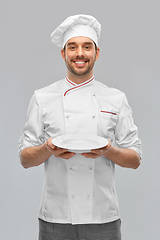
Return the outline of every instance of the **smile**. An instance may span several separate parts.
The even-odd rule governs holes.
[[[74,61],[74,63],[78,66],[83,66],[88,62],[86,61],[82,61],[84,62],[80,61]]]

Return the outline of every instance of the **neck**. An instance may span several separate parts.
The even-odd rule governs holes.
[[[80,76],[70,73],[72,72],[67,71],[67,77],[73,82],[77,84],[80,84],[88,80],[93,77],[93,72],[92,71],[87,74]]]

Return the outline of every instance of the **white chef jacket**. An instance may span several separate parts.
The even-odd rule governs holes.
[[[115,147],[134,149],[141,157],[141,142],[137,134],[137,128],[133,122],[131,109],[128,104],[125,94],[118,90],[107,86],[97,81],[93,77],[84,83],[78,85],[72,82],[67,77],[35,92],[30,102],[25,126],[19,142],[19,153],[25,148],[42,144],[50,137],[54,138],[64,134],[91,134],[100,136],[110,140]],[[79,224],[111,222],[120,218],[118,203],[115,187],[115,181],[114,177],[115,169],[115,164],[108,159],[102,156],[96,159],[89,159],[84,157],[77,153],[75,156],[68,160],[57,158],[52,155],[44,164],[45,175],[42,196],[39,213],[39,218],[49,222]]]

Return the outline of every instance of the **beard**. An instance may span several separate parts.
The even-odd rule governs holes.
[[[72,59],[68,61],[69,60],[65,59],[65,63],[68,70],[73,74],[77,76],[83,76],[89,73],[93,68],[95,63],[95,58],[92,62],[88,59],[81,58],[77,58],[73,60]],[[74,66],[74,61],[75,61],[78,60],[82,61],[87,62],[87,66],[85,67],[78,67]]]

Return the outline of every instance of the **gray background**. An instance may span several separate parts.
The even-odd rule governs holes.
[[[143,152],[143,161],[141,166],[138,170],[124,169],[117,166],[116,171],[116,183],[122,220],[122,228],[123,240],[160,240],[160,234],[160,205],[159,172],[160,168],[159,149],[159,140],[160,130],[159,126],[160,116],[159,98],[160,76],[160,35],[159,30],[160,16],[159,12],[160,6],[159,1],[152,0],[124,1],[119,0],[93,1],[81,1],[21,0],[1,0],[0,5],[0,79],[1,83],[0,104],[0,131],[1,135],[0,142],[1,151],[0,166],[0,239],[28,240],[37,239],[38,233],[38,224],[37,219],[43,180],[43,166],[26,170],[21,167],[18,156],[18,142],[25,120],[29,101],[35,89],[43,87],[65,77],[66,69],[60,54],[60,49],[53,45],[50,40],[50,34],[64,19],[70,15],[81,13],[94,15],[102,24],[102,34],[100,42],[101,54],[95,66],[95,73],[96,79],[110,86],[118,88],[126,93],[129,103],[133,110],[134,121],[139,128],[139,136],[142,140]]]

